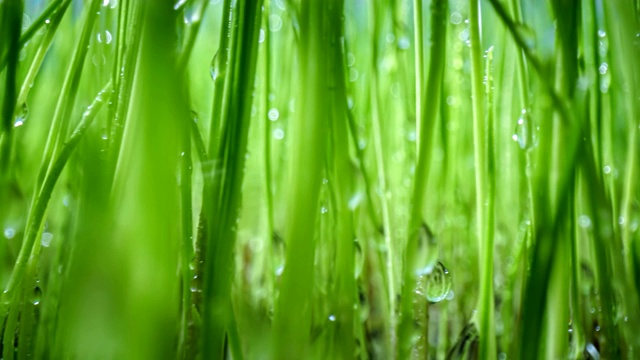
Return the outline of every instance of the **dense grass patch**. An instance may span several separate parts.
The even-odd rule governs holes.
[[[633,359],[640,356],[640,222],[638,135],[640,108],[640,7],[639,1],[427,0],[208,0],[152,1],[126,0],[0,0],[0,272],[1,358],[260,359],[344,358],[373,359]]]

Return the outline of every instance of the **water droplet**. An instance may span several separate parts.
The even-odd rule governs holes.
[[[392,33],[388,33],[385,37],[386,42],[390,44],[393,44],[395,41],[395,35]]]
[[[110,0],[110,8],[112,9],[116,8],[118,3],[117,0]]]
[[[327,178],[323,178],[322,183],[326,185],[327,183],[328,185],[329,180]]]
[[[347,55],[347,66],[351,67],[352,66],[354,65],[356,60],[355,56],[351,53],[349,52]]]
[[[103,6],[105,7],[108,6],[110,1],[108,0],[103,0],[102,5]]]
[[[353,67],[352,67],[350,68],[349,69],[349,78],[350,82],[355,82],[358,78],[359,74],[357,70]]]
[[[625,221],[624,217],[620,216],[618,219],[618,223],[619,225],[623,225],[625,222]]]
[[[44,247],[49,247],[53,238],[53,234],[48,232],[44,232],[42,235],[41,241],[41,245]]]
[[[321,207],[321,212],[322,214],[326,214],[328,212],[328,208],[324,206]]]
[[[285,134],[283,129],[278,128],[274,130],[273,133],[274,138],[278,140],[282,140],[283,139]]]
[[[437,262],[432,271],[428,274],[419,276],[417,282],[417,293],[420,293],[424,295],[428,301],[435,303],[439,302],[447,298],[449,291],[450,293],[452,283],[451,276],[449,272],[441,262]]]
[[[459,32],[458,37],[459,40],[464,42],[468,40],[469,38],[469,29],[464,29]]]
[[[11,239],[15,236],[15,231],[13,228],[9,227],[4,229],[4,234],[5,238],[10,240]]]
[[[355,210],[359,205],[363,197],[362,193],[361,192],[357,192],[349,199],[348,206],[351,211]]]
[[[598,31],[598,35],[600,38],[604,38],[606,36],[606,32],[604,30],[600,29]]]
[[[458,12],[453,12],[450,17],[450,19],[451,23],[457,25],[461,23],[462,21],[462,15]]]
[[[521,149],[526,150],[531,149],[537,145],[537,128],[534,128],[533,123],[529,116],[529,114],[526,110],[522,110],[521,115],[516,124],[515,133],[512,137],[513,140],[517,142]]]
[[[27,118],[29,113],[29,109],[26,103],[26,102],[19,106],[17,107],[15,117],[14,127],[19,127],[23,125]]]
[[[330,316],[329,314],[328,320],[331,322],[335,322],[336,318],[335,315],[331,314]]]
[[[210,74],[213,81],[215,82],[218,77],[220,76],[219,65],[217,60],[218,56],[218,52],[217,50],[213,57],[210,64]]]
[[[590,228],[592,223],[590,217],[587,215],[583,215],[585,214],[578,216],[578,223],[580,227],[585,228]]]
[[[279,110],[276,108],[271,108],[268,112],[268,116],[269,120],[274,121],[278,120],[279,116]]]
[[[409,38],[405,36],[401,36],[398,40],[398,48],[402,50],[405,50],[409,48],[410,46],[410,42]]]
[[[611,172],[611,166],[607,165],[606,164],[603,168],[603,172],[606,174],[610,174]]]
[[[451,300],[453,300],[455,295],[453,290],[449,290],[449,292],[447,294],[446,299],[450,301]]]
[[[263,43],[265,39],[265,33],[264,29],[261,28],[259,31],[259,39],[258,37],[259,43]]]
[[[25,13],[23,15],[22,25],[22,29],[24,30],[28,29],[31,24],[31,20],[29,16]]]
[[[112,34],[108,31],[110,30],[105,30],[105,42],[106,44],[110,44],[112,41]]]
[[[416,140],[416,131],[412,130],[407,133],[407,140],[411,142],[415,142]]]
[[[599,332],[601,328],[600,327],[599,325],[596,325],[595,330],[597,332]]]
[[[284,265],[282,265],[278,267],[275,272],[275,275],[279,277],[280,276],[283,274],[284,270]]]
[[[183,18],[185,24],[190,25],[194,23],[199,22],[201,17],[201,7],[193,1],[186,4],[183,9],[183,14],[184,14]]]
[[[423,276],[431,273],[437,260],[437,242],[435,237],[427,225],[423,223],[418,230],[417,239],[417,247],[414,255],[415,273],[419,276]]]
[[[32,302],[34,305],[39,305],[41,301],[42,294],[42,290],[41,289],[37,284],[34,289],[33,295]]]
[[[608,65],[607,63],[603,63],[599,66],[598,70],[601,75],[603,75],[607,73],[608,69]]]
[[[104,54],[99,54],[101,55],[93,55],[92,58],[92,63],[96,66],[102,65],[106,64],[106,58]],[[88,109],[90,109],[89,107]]]
[[[591,358],[593,360],[600,360],[600,354],[596,347],[592,344],[590,343],[586,346],[585,350]]]
[[[173,10],[177,10],[179,9],[186,4],[187,0],[178,0],[175,4],[173,8],[175,9]]]
[[[269,30],[273,32],[275,32],[279,31],[282,27],[282,20],[280,16],[276,14],[273,14],[269,16]]]

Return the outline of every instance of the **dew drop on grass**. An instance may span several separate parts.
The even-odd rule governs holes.
[[[194,2],[191,3],[184,7],[184,23],[188,25],[190,25],[199,21],[201,17],[201,13],[199,5]]]
[[[414,254],[415,274],[418,276],[422,276],[430,274],[433,270],[437,260],[437,242],[435,237],[427,225],[423,223],[418,230],[417,239],[417,247]]]
[[[515,133],[512,137],[513,140],[517,142],[520,148],[524,150],[528,150],[531,149],[537,145],[537,129],[534,129],[534,125],[527,111],[522,109],[521,116],[518,118],[515,129]]]
[[[332,314],[330,316],[329,314],[328,320],[331,322],[335,322],[336,318],[336,316]]]
[[[282,140],[284,137],[284,130],[279,128],[278,128],[274,130],[273,133],[274,138],[278,140]]]
[[[349,70],[349,81],[351,82],[355,82],[358,78],[359,74],[357,70],[355,68],[351,67]]]
[[[215,82],[216,80],[220,74],[217,58],[218,58],[218,52],[217,50],[213,57],[210,64],[210,74],[213,81]]]
[[[275,275],[278,277],[279,277],[283,274],[284,270],[284,265],[280,265],[275,271]]]
[[[462,15],[458,12],[453,12],[450,17],[450,20],[452,24],[457,25],[461,23],[462,21]]]
[[[596,347],[591,343],[589,343],[588,345],[587,343],[585,350],[589,356],[592,360],[600,360],[600,354]]]
[[[280,16],[276,14],[273,14],[269,16],[269,30],[273,32],[278,32],[282,27],[282,20]]]
[[[354,65],[356,60],[355,56],[350,51],[347,55],[347,66],[350,67]]]
[[[44,232],[42,235],[41,241],[41,245],[44,247],[49,247],[53,238],[53,234],[48,232]]]
[[[418,289],[420,289],[419,293],[423,294],[429,302],[436,303],[446,299],[451,289],[452,282],[450,273],[441,262],[437,262],[437,263],[429,274],[423,275],[418,277]]]
[[[39,305],[41,301],[42,294],[42,290],[41,289],[37,284],[34,289],[33,295],[32,302],[34,305]]]
[[[587,229],[585,228],[590,228],[592,223],[591,224],[591,220],[589,216],[583,214],[578,217],[578,223],[580,226],[581,227]]]
[[[179,9],[186,4],[187,0],[178,0],[174,5],[174,10],[178,10]]]
[[[268,112],[268,116],[269,120],[274,121],[278,120],[279,118],[279,110],[276,108],[271,108]]]
[[[9,240],[13,238],[15,235],[15,231],[13,228],[9,227],[8,227],[4,229],[4,234],[5,238]]]
[[[29,113],[29,109],[26,103],[26,102],[19,106],[18,106],[14,124],[14,127],[19,127],[23,125],[27,118]]]
[[[600,74],[603,75],[605,75],[607,73],[608,69],[608,64],[605,62],[600,65],[598,69]]]
[[[263,43],[265,39],[265,33],[264,29],[261,28],[259,31],[259,37],[258,39],[259,43]]]
[[[405,36],[401,36],[398,40],[398,48],[401,50],[405,50],[409,48],[410,46],[410,42],[409,38]]]

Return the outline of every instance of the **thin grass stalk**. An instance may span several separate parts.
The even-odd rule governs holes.
[[[19,39],[19,47],[22,48],[26,43],[30,41],[37,32],[46,24],[50,24],[50,17],[61,8],[61,4],[66,0],[52,0],[42,12],[31,24],[27,29],[22,32]],[[0,73],[7,65],[8,57],[8,52],[4,52],[0,60]],[[19,3],[18,1],[13,3]]]
[[[25,77],[16,102],[16,110],[26,106],[26,101],[35,79],[41,67],[43,61],[51,45],[58,28],[65,14],[67,9],[71,2],[71,0],[65,0],[52,16],[49,23],[44,37],[38,48],[33,60]]]
[[[377,191],[379,195],[382,218],[382,233],[386,250],[383,268],[386,268],[386,278],[388,290],[390,346],[394,353],[396,348],[397,306],[397,291],[395,270],[396,250],[392,237],[390,206],[388,198],[387,175],[384,156],[384,149],[382,141],[382,129],[380,112],[381,96],[379,92],[379,57],[378,40],[380,36],[380,28],[379,19],[382,12],[379,1],[372,1],[370,8],[370,19],[373,29],[371,42],[372,46],[370,92],[372,128],[378,185]]]
[[[12,138],[11,134],[13,127],[14,111],[17,95],[17,78],[19,61],[21,26],[22,21],[23,1],[7,1],[2,4],[2,24],[3,34],[8,38],[6,43],[7,63],[7,69],[5,77],[4,97],[2,105],[2,127],[2,138],[0,141],[0,170],[3,178],[7,172],[9,163],[11,159]],[[5,182],[0,180],[0,184]]]
[[[85,22],[81,38],[68,71],[56,109],[53,120],[51,129],[48,136],[42,161],[36,184],[36,190],[32,202],[32,209],[36,210],[40,207],[35,206],[44,190],[44,183],[49,173],[53,170],[52,166],[56,163],[51,160],[54,155],[54,147],[59,147],[61,128],[63,123],[68,123],[68,117],[74,104],[83,65],[88,49],[88,43],[96,17],[95,12],[100,4],[100,0],[93,0],[85,16]],[[13,271],[3,294],[3,298],[11,299],[21,278],[23,277],[29,253],[34,245],[36,229],[29,229],[26,231],[32,231],[32,237],[25,237],[25,241],[23,242]]]
[[[486,175],[487,179],[486,186],[486,196],[484,206],[486,206],[486,217],[484,226],[484,243],[481,249],[481,262],[480,299],[480,355],[490,358],[496,354],[494,302],[494,249],[496,202],[495,128],[493,77],[493,46],[485,52],[486,61],[485,76],[487,106],[485,132]]]
[[[202,23],[202,19],[210,2],[206,0],[200,0],[200,3],[194,6],[198,6],[195,14],[192,14],[191,16],[193,20],[189,23],[190,29],[187,38],[186,42],[183,47],[182,51],[178,60],[178,69],[184,69],[186,68],[190,58]]]
[[[129,0],[123,0],[119,12],[118,23],[121,30],[123,26],[129,29],[128,33],[124,31],[119,31],[116,41],[117,46],[115,67],[112,74],[115,90],[114,94],[116,102],[108,119],[109,143],[109,170],[112,181],[118,177],[119,167],[123,160],[121,155],[123,138],[129,111],[131,106],[131,101],[136,71],[138,64],[143,29],[142,6],[140,2]]]
[[[425,66],[423,45],[424,43],[423,15],[423,7],[422,0],[413,0],[414,16],[414,44],[415,78],[415,100],[416,122],[416,149],[419,154],[420,146],[420,128],[422,119],[421,108],[423,100],[423,95],[422,91],[424,79],[424,70]]]
[[[342,19],[344,4],[344,0],[335,0],[328,5],[328,29],[335,29],[328,34],[330,44],[329,53],[329,71],[333,76],[328,85],[335,84],[334,91],[330,91],[332,114],[331,131],[330,136],[333,146],[333,173],[332,190],[335,195],[336,223],[335,237],[336,245],[336,270],[346,275],[336,278],[336,300],[337,310],[335,315],[337,323],[334,341],[337,355],[346,355],[354,353],[354,307],[356,290],[355,279],[352,275],[354,267],[355,256],[353,220],[353,214],[349,207],[349,203],[353,190],[353,182],[350,175],[351,169],[351,159],[349,155],[349,136],[348,132],[346,80],[343,49],[341,41],[344,37],[344,23]]]
[[[447,14],[447,0],[438,0],[431,5],[431,36],[430,61],[427,81],[425,85],[423,109],[420,128],[422,141],[420,145],[412,191],[412,201],[408,226],[408,240],[404,254],[403,282],[401,303],[402,315],[398,333],[398,358],[403,359],[408,358],[413,346],[411,339],[415,336],[413,306],[414,287],[417,275],[424,275],[425,269],[432,268],[437,258],[437,248],[430,243],[430,239],[422,239],[419,234],[424,222],[424,205],[432,154],[436,137],[436,127],[442,90],[442,79],[445,61]],[[425,353],[428,354],[428,337],[426,333]]]
[[[26,229],[24,244],[31,244],[29,257],[26,263],[17,263],[12,274],[13,286],[6,289],[2,296],[3,308],[1,314],[4,316],[10,303],[33,292],[33,282],[37,268],[41,246],[40,242],[36,241],[41,232],[42,227],[51,196],[59,177],[73,152],[82,138],[87,129],[110,94],[111,84],[110,81],[96,97],[91,105],[87,108],[74,132],[64,144],[62,149],[53,162],[52,169],[46,177],[36,202],[30,211]],[[21,325],[20,336],[26,339],[30,338],[33,328]],[[15,323],[8,321],[5,333],[15,333]],[[10,306],[10,311],[20,313],[23,308]],[[26,306],[34,305],[30,302],[25,302]],[[9,319],[17,315],[9,313]],[[23,349],[31,349],[28,345]],[[4,347],[9,347],[7,342]],[[26,276],[26,282],[22,280]]]
[[[177,354],[179,358],[187,359],[193,356],[186,351],[190,350],[186,347],[189,327],[191,320],[192,302],[191,298],[193,273],[191,268],[194,254],[193,245],[193,225],[192,182],[192,168],[191,137],[192,133],[190,123],[188,131],[183,131],[181,142],[180,175],[181,222],[182,238],[181,257],[180,261],[182,277],[181,322],[180,335]],[[193,122],[189,118],[188,122]],[[181,71],[181,67],[177,67]]]
[[[204,293],[205,303],[203,338],[203,357],[208,358],[222,357],[225,331],[233,332],[236,324],[231,313],[231,289],[234,265],[233,252],[235,241],[237,221],[242,200],[242,186],[246,156],[254,82],[257,66],[259,29],[262,17],[262,1],[254,2],[238,2],[238,23],[237,42],[233,49],[237,54],[230,59],[237,61],[237,66],[231,74],[232,87],[229,96],[230,111],[223,127],[223,137],[218,158],[224,170],[221,181],[217,184],[219,188],[213,188],[213,196],[219,196],[219,201],[213,205],[219,208],[213,213],[220,218],[213,218],[209,226],[209,241],[207,250]],[[236,359],[243,354],[235,352]]]
[[[231,6],[232,0],[224,0],[221,23],[221,28],[218,49],[215,54],[212,61],[213,70],[212,68],[214,86],[212,116],[210,127],[208,153],[212,155],[217,153],[219,144],[218,141],[219,132],[223,123],[224,115],[223,110],[227,107],[223,105],[223,101],[225,94],[225,85],[228,81],[227,66],[229,62],[230,48],[230,44],[234,31],[233,22],[235,18],[233,14],[236,10]],[[230,63],[233,67],[233,62]]]
[[[274,217],[273,183],[272,178],[272,159],[271,143],[272,133],[271,120],[269,117],[270,99],[272,88],[271,70],[272,50],[272,45],[271,32],[268,26],[269,17],[271,13],[272,4],[270,0],[264,0],[264,17],[263,21],[267,25],[264,34],[264,96],[265,107],[264,132],[264,162],[265,166],[264,173],[267,215],[267,229],[266,234],[269,239],[273,239],[275,230]],[[274,250],[270,246],[271,252],[267,258],[272,262],[267,267],[269,274],[273,274],[274,261]]]
[[[480,273],[484,274],[480,282],[480,293],[478,323],[480,343],[479,348],[479,357],[484,358],[496,358],[495,331],[493,317],[493,281],[491,277],[493,264],[492,252],[493,240],[486,237],[491,234],[491,226],[488,210],[484,205],[490,198],[487,174],[488,169],[487,158],[487,132],[485,124],[486,120],[483,85],[482,51],[480,2],[476,0],[470,0],[469,4],[470,14],[469,18],[471,49],[472,102],[474,145],[475,173],[476,208],[476,225],[478,233],[478,246],[480,250]]]
[[[273,328],[274,332],[272,356],[279,359],[292,359],[308,356],[311,319],[311,294],[313,289],[316,225],[322,174],[322,161],[326,148],[326,118],[324,114],[331,107],[327,102],[327,81],[335,76],[327,66],[327,56],[330,52],[327,36],[333,29],[328,28],[332,16],[328,6],[335,6],[335,2],[306,1],[299,4],[300,40],[298,44],[299,74],[300,83],[305,84],[305,92],[300,94],[298,116],[292,126],[292,156],[290,165],[290,192],[287,201],[287,212],[289,219],[284,232],[287,246],[286,263],[281,280],[280,293],[276,304]]]

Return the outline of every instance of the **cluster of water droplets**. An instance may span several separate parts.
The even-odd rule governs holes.
[[[605,61],[608,55],[609,44],[609,40],[606,31],[601,29],[597,31],[598,37],[598,57],[603,60],[598,66],[599,81],[600,87],[600,92],[607,93],[609,89],[611,81],[611,77],[609,64]]]

